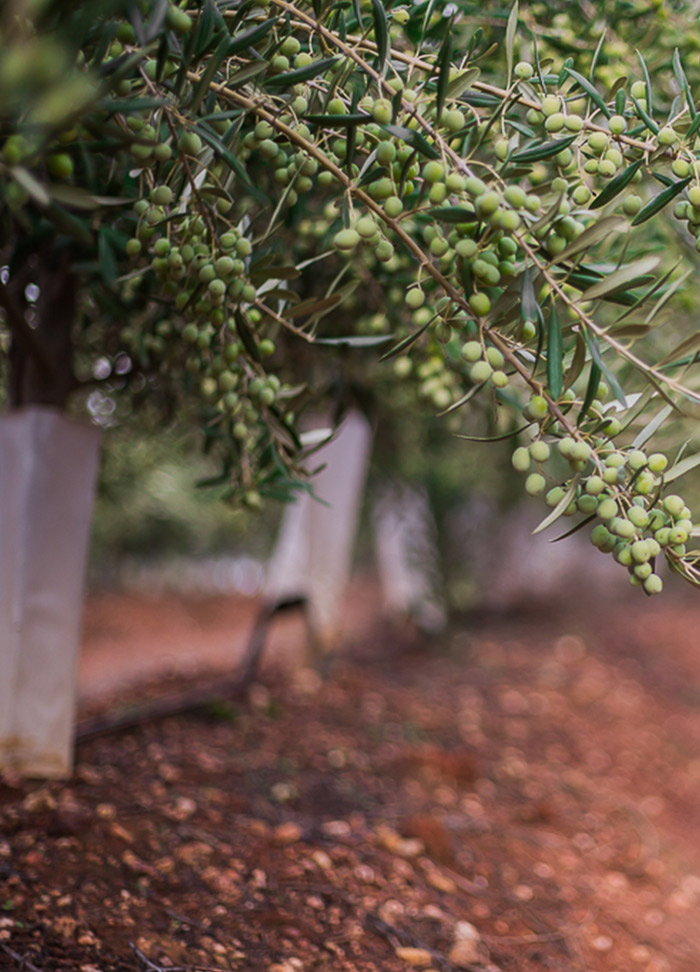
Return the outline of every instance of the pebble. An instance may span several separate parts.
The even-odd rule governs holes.
[[[398,947],[395,951],[397,957],[401,959],[411,966],[418,968],[426,968],[430,966],[432,962],[432,955],[428,950],[414,947]]]
[[[281,824],[274,828],[272,835],[274,843],[285,846],[297,842],[303,835],[303,831],[301,827],[294,822],[290,821]]]

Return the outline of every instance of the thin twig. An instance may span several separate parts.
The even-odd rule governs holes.
[[[19,967],[22,972],[45,972],[37,966],[26,957],[21,955],[13,950],[10,946],[4,943],[0,943],[0,949],[3,951],[18,963]]]
[[[216,968],[198,964],[179,966],[170,965],[165,966],[159,965],[151,961],[133,942],[129,942],[130,947],[136,956],[150,972],[221,972],[221,968]]]

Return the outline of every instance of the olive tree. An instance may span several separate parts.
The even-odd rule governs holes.
[[[67,4],[59,0],[10,0],[0,19],[0,210],[2,250],[0,349],[7,407],[78,411],[86,405],[99,420],[150,414],[200,425],[205,448],[218,458],[226,494],[256,509],[265,495],[288,495],[314,463],[296,422],[305,409],[329,398],[342,411],[337,375],[362,377],[400,399],[404,387],[468,438],[471,413],[494,415],[494,438],[517,437],[512,460],[528,494],[542,496],[548,510],[541,527],[570,516],[649,595],[663,587],[654,563],[662,556],[688,581],[700,582],[691,511],[675,483],[700,461],[683,444],[668,455],[654,444],[679,414],[692,414],[700,397],[694,364],[700,338],[682,324],[700,224],[695,53],[687,54],[690,5],[669,16],[653,7],[637,22],[625,4],[587,5],[575,26],[562,10],[428,2],[404,4],[362,0],[118,0]],[[636,58],[630,48],[640,36],[649,46]]]

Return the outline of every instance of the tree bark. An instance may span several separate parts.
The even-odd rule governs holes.
[[[5,287],[3,305],[12,336],[10,351],[9,406],[14,408],[30,405],[46,405],[65,410],[70,395],[76,385],[73,362],[74,353],[72,333],[77,309],[77,295],[76,278],[70,267],[70,254],[66,249],[58,253],[44,249],[37,254],[37,265],[34,271],[27,263]],[[36,304],[28,316],[25,289],[28,283],[35,283],[39,288],[39,296]]]

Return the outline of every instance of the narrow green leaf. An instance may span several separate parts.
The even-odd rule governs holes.
[[[592,335],[586,333],[586,340],[594,362],[603,374],[619,402],[624,406],[627,404],[627,399],[615,375],[613,374],[604,361],[596,338]]]
[[[662,295],[646,317],[645,323],[650,324],[660,311],[682,285],[689,276],[695,273],[695,269],[689,269],[668,288]]]
[[[293,319],[304,316],[310,316],[333,309],[341,303],[343,299],[343,294],[339,293],[335,293],[324,298],[317,299],[313,298],[308,299],[301,302],[294,307],[285,309],[283,316],[287,319]]]
[[[437,149],[426,140],[424,136],[417,131],[400,126],[391,124],[384,124],[381,127],[390,134],[401,139],[421,154],[430,159],[440,158],[440,154]]]
[[[683,190],[690,182],[692,177],[688,177],[674,183],[670,186],[654,197],[641,209],[632,222],[633,226],[639,225],[653,216],[662,209],[672,200],[683,191]]]
[[[272,29],[279,18],[273,17],[255,26],[236,35],[232,38],[228,39],[227,44],[226,56],[230,57],[249,47],[254,45],[266,36]]]
[[[458,75],[449,82],[447,89],[447,98],[452,99],[457,99],[475,83],[481,73],[479,67],[471,67]]]
[[[594,199],[589,205],[589,208],[594,209],[600,208],[605,205],[617,196],[632,180],[644,163],[644,159],[640,159],[629,166],[613,178]]]
[[[673,67],[675,75],[679,85],[685,96],[687,106],[692,119],[695,119],[697,113],[688,82],[680,57],[678,48],[675,48],[673,56]]]
[[[631,95],[633,103],[638,114],[643,120],[645,124],[654,134],[658,134],[660,127],[653,119],[647,110],[647,109],[642,106],[638,99]]]
[[[388,41],[389,33],[385,9],[383,4],[378,0],[372,0],[372,8],[374,24],[375,41],[377,45],[378,53],[377,71],[383,73],[388,51]]]
[[[193,90],[190,104],[188,108],[191,116],[195,116],[202,101],[209,91],[209,87],[212,80],[221,63],[227,55],[230,39],[225,35],[221,40],[216,50],[211,56],[208,61],[205,69]]]
[[[452,35],[449,28],[444,39],[438,56],[437,63],[438,74],[437,81],[437,96],[436,100],[437,116],[437,123],[440,123],[449,85],[449,79],[452,62]]]
[[[646,88],[646,95],[647,111],[650,119],[653,119],[653,92],[649,72],[643,56],[639,50],[636,51],[644,76]]]
[[[253,331],[241,311],[237,308],[234,313],[234,318],[236,326],[236,330],[247,352],[254,361],[260,362],[261,357]]]
[[[381,356],[380,360],[382,361],[395,356],[403,352],[413,345],[431,325],[437,315],[435,315],[432,319],[407,336],[387,352]]]
[[[515,437],[523,433],[529,427],[531,422],[518,428],[512,429],[502,434],[491,436],[478,436],[466,434],[456,433],[454,437],[460,439],[473,442],[489,442],[504,441]]]
[[[113,251],[107,236],[103,230],[98,233],[98,265],[100,274],[105,283],[111,287],[115,282],[117,278],[117,262]]]
[[[571,243],[565,249],[556,259],[559,264],[566,261],[576,254],[588,249],[606,239],[613,233],[622,233],[628,230],[627,220],[621,216],[604,217],[599,221],[592,224]]]
[[[611,113],[603,98],[594,85],[578,72],[569,67],[568,73],[579,85],[586,93],[589,97],[604,114],[607,118],[611,118]]]
[[[550,393],[553,399],[558,400],[563,390],[563,343],[561,326],[555,304],[551,303],[547,331],[547,377]]]
[[[700,347],[700,331],[695,332],[681,342],[658,363],[657,367],[662,368],[670,363],[682,358],[690,353]]]
[[[378,336],[350,336],[331,338],[316,338],[314,343],[324,345],[360,348],[373,347],[386,343],[394,338],[394,334],[387,334]]]
[[[328,114],[313,114],[304,116],[304,120],[309,124],[318,125],[335,128],[352,128],[362,123],[371,122],[371,115],[364,113],[349,113],[344,115]]]
[[[586,391],[580,412],[577,421],[579,426],[586,416],[593,401],[596,397],[601,375],[601,369],[595,360],[591,360],[589,378]]]
[[[213,131],[205,124],[200,123],[195,126],[196,130],[200,135],[229,166],[235,173],[242,183],[246,185],[249,191],[253,192],[258,198],[263,198],[261,193],[256,189],[250,181],[248,174],[244,166]]]
[[[632,444],[632,448],[637,449],[641,449],[648,440],[654,435],[671,413],[672,409],[670,405],[665,405],[657,414],[639,433],[634,440]]]
[[[241,68],[228,78],[225,86],[230,89],[235,89],[247,83],[256,77],[267,72],[269,68],[268,62],[263,59],[254,61]]]
[[[607,33],[604,29],[601,34],[591,61],[590,72],[589,77],[592,84],[595,78],[595,73],[597,69],[598,61],[607,36]]]
[[[576,345],[572,361],[564,377],[564,384],[565,388],[571,387],[578,378],[582,371],[586,360],[586,344],[580,332],[576,336]]]
[[[442,222],[459,224],[460,223],[467,223],[477,219],[477,215],[475,211],[461,206],[437,207],[428,211],[429,216],[437,220]]]
[[[545,530],[551,525],[559,519],[568,508],[571,502],[576,496],[580,476],[575,476],[568,489],[559,502],[551,511],[538,525],[531,533],[535,535]]]
[[[39,182],[31,172],[22,166],[16,166],[10,169],[11,175],[15,180],[39,206],[47,206],[50,202],[50,194],[47,188]]]
[[[571,136],[548,142],[529,148],[514,154],[510,158],[510,163],[521,163],[539,161],[554,156],[572,144],[576,140],[577,135]]]
[[[507,87],[510,87],[513,66],[514,54],[514,45],[518,22],[518,2],[516,1],[511,9],[507,22],[505,44],[506,49],[507,71]]]
[[[660,256],[648,256],[629,264],[625,265],[605,276],[599,281],[584,292],[581,300],[589,300],[598,299],[630,285],[635,281],[656,269],[660,261]]]
[[[88,222],[76,216],[56,203],[52,203],[43,209],[43,214],[62,232],[89,246],[94,245],[93,236]]]
[[[596,513],[592,514],[576,524],[564,533],[549,541],[552,543],[559,542],[575,534],[580,531],[596,519]]]
[[[691,125],[686,135],[686,141],[689,142],[692,137],[696,134],[700,128],[700,112],[698,112],[693,120]]]
[[[264,86],[267,88],[274,87],[289,87],[295,84],[307,81],[323,73],[333,67],[339,60],[338,56],[323,59],[312,63],[307,66],[284,72],[266,79]]]
[[[684,459],[678,463],[668,472],[664,474],[664,480],[666,484],[674,481],[700,465],[700,452]]]
[[[144,30],[144,40],[146,44],[156,39],[159,35],[165,21],[169,6],[168,0],[156,0],[153,12]]]
[[[204,4],[192,35],[193,39],[192,53],[195,60],[197,60],[205,53],[209,46],[215,30],[214,15],[211,2],[208,0]]]
[[[539,306],[535,294],[530,266],[526,266],[522,276],[521,289],[521,316],[524,321],[529,321],[534,322],[537,318],[539,311]]]

